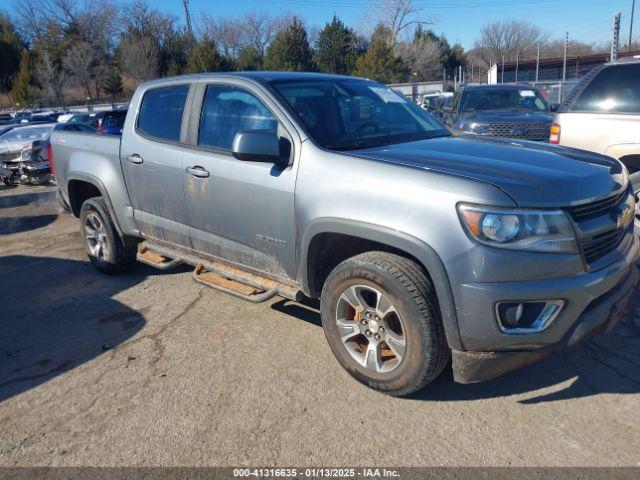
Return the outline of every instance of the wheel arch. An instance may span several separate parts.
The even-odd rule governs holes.
[[[123,231],[120,227],[107,191],[102,182],[96,177],[92,175],[84,173],[78,173],[70,176],[67,182],[67,191],[71,210],[75,217],[79,217],[82,204],[89,198],[103,197],[115,227],[119,234],[124,237]]]
[[[405,233],[382,226],[363,222],[333,218],[323,218],[312,223],[303,236],[299,258],[300,272],[300,281],[306,294],[313,297],[319,296],[323,283],[331,269],[343,260],[366,251],[381,250],[399,254],[414,260],[423,268],[434,284],[447,339],[450,348],[462,349],[453,295],[446,270],[439,256],[432,247],[423,241]]]

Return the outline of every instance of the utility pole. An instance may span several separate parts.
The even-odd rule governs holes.
[[[569,35],[566,31],[565,40],[563,58],[563,66],[562,81],[565,82],[566,80],[567,58],[567,54],[568,48]]]
[[[618,56],[619,43],[620,23],[621,13],[617,11],[614,16],[614,20],[612,33],[611,48],[610,57],[610,61],[616,61]]]
[[[190,14],[189,7],[189,1],[191,0],[182,0],[183,5],[185,13],[185,18],[187,33],[189,37],[190,41],[194,39],[192,27]]]
[[[539,78],[539,74],[540,54],[540,46],[541,48],[540,42],[538,42],[537,49],[536,71],[535,76],[535,81],[538,82]]]
[[[518,81],[519,60],[519,49],[518,47],[516,54],[516,58],[515,77],[515,83],[519,82]]]
[[[505,59],[503,54],[502,59],[502,64],[501,79],[501,83],[504,83],[504,77],[505,63]]]
[[[631,50],[632,39],[633,27],[635,8],[635,0],[632,0],[632,5],[630,21],[629,36],[629,38],[628,49]]]

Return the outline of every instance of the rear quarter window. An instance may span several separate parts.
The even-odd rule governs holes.
[[[140,132],[148,136],[164,140],[177,142],[180,138],[181,127],[185,104],[189,89],[189,85],[181,85],[148,90],[144,95],[140,109],[137,127]]]
[[[574,112],[638,114],[640,110],[640,64],[630,64],[612,66],[602,69],[584,89],[578,96],[569,111]]]

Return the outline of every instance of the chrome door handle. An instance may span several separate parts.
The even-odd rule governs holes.
[[[143,159],[140,155],[136,154],[131,154],[133,155],[128,156],[128,160],[132,163],[137,164],[141,164],[143,163]]]
[[[195,167],[190,167],[186,168],[186,172],[192,175],[193,176],[200,178],[206,178],[210,176],[210,173],[202,167],[200,166],[193,166]]]

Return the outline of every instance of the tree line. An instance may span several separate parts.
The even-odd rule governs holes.
[[[377,0],[370,28],[358,30],[346,24],[336,16],[323,26],[307,25],[296,15],[252,12],[236,19],[202,11],[192,26],[188,0],[174,0],[185,7],[185,23],[174,15],[155,9],[149,0],[16,0],[12,16],[0,13],[0,103],[4,94],[11,106],[41,105],[46,106],[88,102],[126,100],[140,82],[160,77],[189,73],[242,70],[275,70],[312,71],[362,76],[385,83],[431,80],[441,80],[445,71],[449,79],[460,66],[467,70],[466,78],[473,81],[484,80],[487,69],[494,63],[535,58],[539,43],[542,58],[563,56],[564,39],[555,39],[535,25],[520,20],[499,20],[479,27],[477,42],[467,53],[459,43],[450,44],[445,35],[436,35],[431,28],[433,23],[413,0]],[[570,41],[569,56],[606,51],[609,46]]]
[[[411,0],[380,0],[379,17],[368,35],[347,25],[336,16],[321,28],[309,27],[295,14],[274,14],[251,12],[239,18],[229,18],[201,12],[195,25],[183,22],[176,16],[159,10],[146,0],[129,0],[123,3],[110,0],[19,0],[13,15],[0,14],[0,91],[7,94],[13,106],[42,105],[60,105],[82,102],[126,99],[140,82],[159,77],[189,73],[242,70],[269,70],[312,71],[361,76],[388,83],[442,78],[443,69],[451,70],[465,63],[465,52],[459,44],[450,45],[446,38],[428,29],[429,21],[420,19],[420,11]],[[187,10],[189,1],[182,0]]]

